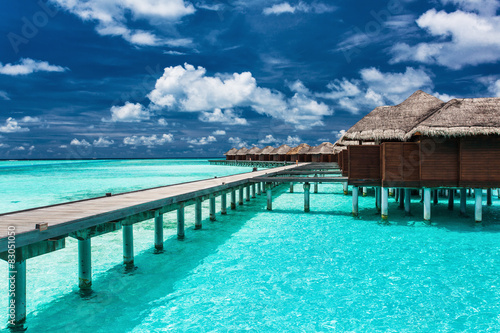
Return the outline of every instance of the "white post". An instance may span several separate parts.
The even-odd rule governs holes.
[[[202,200],[201,198],[197,198],[195,202],[195,228],[193,229],[197,230],[202,229]],[[231,207],[233,207],[233,201],[231,204]],[[234,194],[235,193],[234,191],[230,194]]]
[[[267,199],[267,210],[272,210],[272,183],[266,183]]]
[[[410,208],[411,210],[411,189],[405,189],[404,202],[405,213],[406,215],[410,215],[411,213]]]
[[[344,195],[347,195],[348,193],[348,184],[347,182],[343,182],[343,191]]]
[[[363,187],[363,191],[362,196],[365,197],[367,196],[368,188],[367,187]]]
[[[133,225],[129,224],[125,225],[122,225],[123,245],[123,256],[124,264],[127,266],[133,266],[134,262],[133,236]]]
[[[475,219],[476,223],[481,223],[482,221],[482,189],[476,189],[474,190],[475,194]]]
[[[227,213],[227,195],[226,193],[222,193],[221,196],[221,215],[226,215]]]
[[[431,217],[431,189],[429,188],[424,188],[424,194],[423,192],[424,202],[424,220],[426,221],[430,221]]]
[[[155,211],[155,217],[154,221],[155,229],[155,233],[154,244],[156,252],[161,252],[163,249],[163,214],[160,214],[159,211]]]
[[[303,186],[304,190],[304,212],[309,212],[310,210],[310,185],[307,181]]]
[[[243,189],[244,188],[240,187],[238,193],[239,191],[238,195],[239,193],[238,202],[239,200],[239,205],[243,205],[244,198],[243,197]]]
[[[464,216],[466,215],[466,203],[467,197],[466,199],[467,193],[466,195],[467,190],[465,188],[461,188],[460,191],[460,214]]]
[[[78,239],[78,247],[79,269],[79,289],[86,290],[91,289],[92,282],[91,259],[91,237],[83,240]]]
[[[9,264],[9,286],[13,289],[15,289],[15,292],[9,292],[8,322],[9,326],[15,327],[24,323],[26,319],[26,260],[18,261],[16,260],[13,264]],[[14,310],[14,313],[10,312]],[[11,281],[11,277],[13,278]],[[12,310],[11,305],[13,308]]]
[[[381,190],[381,215],[382,221],[387,221],[388,219],[388,197],[389,193],[388,192],[388,188],[382,187]]]
[[[216,219],[215,210],[216,212],[216,200],[215,195],[211,195],[209,199],[209,217],[210,221],[215,221]]]
[[[184,221],[184,207],[182,204],[177,210],[177,237],[179,240],[183,240],[185,238]]]
[[[357,215],[358,217],[358,201],[359,187],[357,186],[353,186],[352,189],[352,216],[356,217]]]

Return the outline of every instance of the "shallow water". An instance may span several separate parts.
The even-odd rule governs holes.
[[[28,332],[226,332],[243,331],[280,332],[500,332],[500,262],[499,258],[500,200],[494,200],[494,206],[484,208],[482,226],[476,226],[471,218],[460,218],[457,211],[448,212],[447,201],[432,207],[432,225],[422,223],[422,208],[417,197],[413,197],[412,210],[414,216],[406,217],[391,197],[389,207],[390,225],[382,225],[375,209],[373,195],[360,198],[360,218],[350,217],[351,199],[343,194],[341,186],[321,184],[319,194],[311,194],[311,213],[304,214],[302,186],[296,184],[294,193],[287,193],[287,185],[274,190],[273,212],[265,211],[265,196],[260,196],[224,216],[218,214],[215,223],[204,219],[202,231],[193,230],[194,207],[186,208],[186,241],[176,241],[175,213],[165,214],[165,251],[161,254],[153,254],[153,222],[148,221],[134,225],[136,271],[126,273],[121,264],[121,231],[92,238],[94,294],[82,299],[77,290],[77,242],[68,238],[65,250],[28,260]],[[7,304],[7,285],[1,283],[0,302]],[[203,217],[208,216],[208,203],[204,202]],[[467,211],[473,215],[471,198]],[[0,320],[6,321],[5,313],[0,313]],[[2,263],[1,269],[6,273],[6,264]]]

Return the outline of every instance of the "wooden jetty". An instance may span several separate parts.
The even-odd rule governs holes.
[[[161,252],[163,248],[163,214],[177,210],[177,239],[183,239],[185,235],[184,226],[184,208],[189,205],[195,205],[195,229],[202,228],[202,201],[209,200],[209,220],[216,220],[216,197],[221,196],[221,214],[226,214],[228,192],[231,200],[230,209],[237,209],[236,192],[239,196],[238,203],[242,206],[245,192],[247,201],[263,193],[267,193],[267,209],[272,211],[272,189],[279,184],[291,183],[290,188],[293,192],[293,183],[304,183],[304,211],[309,212],[310,183],[314,183],[314,192],[318,192],[318,183],[337,182],[347,183],[347,177],[338,177],[340,172],[336,163],[328,164],[302,163],[282,166],[284,162],[279,161],[279,167],[224,177],[196,181],[118,194],[114,195],[110,193],[102,197],[1,214],[0,219],[0,258],[7,261],[9,265],[9,286],[15,286],[15,292],[9,292],[9,326],[21,327],[26,319],[26,261],[31,258],[56,251],[64,248],[66,236],[78,239],[78,253],[79,289],[88,290],[92,287],[91,246],[91,238],[121,229],[123,236],[123,263],[129,268],[134,266],[134,251],[133,224],[151,219],[155,220],[154,245],[155,251]],[[251,161],[237,161],[241,163]]]

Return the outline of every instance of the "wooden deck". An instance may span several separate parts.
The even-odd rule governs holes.
[[[15,227],[17,248],[50,239],[64,237],[73,232],[108,222],[121,221],[126,219],[133,220],[135,215],[137,221],[153,218],[155,210],[165,209],[165,211],[174,210],[176,204],[185,203],[186,205],[194,203],[194,199],[201,197],[217,195],[228,192],[241,185],[252,183],[252,179],[256,177],[267,177],[275,175],[283,171],[299,168],[305,164],[294,165],[235,175],[167,186],[103,197],[15,212],[0,215],[0,253],[7,251],[7,239],[8,227]],[[40,231],[35,228],[37,223],[48,223],[48,230]]]

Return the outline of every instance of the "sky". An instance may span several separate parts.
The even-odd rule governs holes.
[[[351,126],[377,106],[399,104],[419,88],[445,101],[455,98],[500,97],[500,0],[470,0],[310,1],[236,0],[230,1],[174,0],[20,0],[0,2],[0,159],[31,159],[220,157],[232,147],[295,145],[305,142],[313,146],[325,141],[334,142]]]

